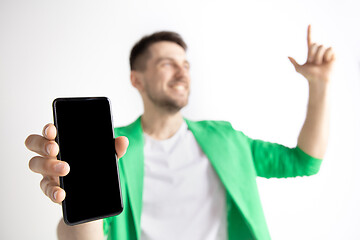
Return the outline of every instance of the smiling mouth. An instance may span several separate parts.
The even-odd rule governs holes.
[[[184,82],[176,82],[172,84],[170,84],[170,88],[174,88],[179,90],[183,90],[187,89],[187,84]]]
[[[176,84],[171,87],[177,90],[185,90],[185,86],[182,84]]]

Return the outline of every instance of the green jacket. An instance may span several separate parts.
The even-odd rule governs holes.
[[[304,152],[298,147],[290,148],[274,143],[251,139],[239,131],[234,130],[229,122],[219,121],[202,121],[196,122],[185,119],[188,126],[201,148],[208,158],[226,189],[228,229],[229,240],[242,239],[254,239],[265,240],[270,238],[259,196],[256,181],[257,176],[268,178],[274,177],[281,178],[313,175],[319,171],[322,160],[314,158]],[[104,233],[109,239],[128,240],[140,239],[141,234],[140,221],[142,206],[142,196],[144,173],[144,143],[140,117],[136,121],[125,127],[115,128],[115,137],[124,136],[128,137],[130,144],[124,157],[119,160],[119,169],[124,207],[124,211],[119,215],[104,219],[103,223]]]

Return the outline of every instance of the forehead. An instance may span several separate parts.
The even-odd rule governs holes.
[[[164,58],[173,58],[178,60],[182,60],[186,59],[186,53],[184,49],[176,43],[168,41],[160,41],[162,42],[157,42],[153,44],[149,47],[149,51],[151,56],[151,59]]]

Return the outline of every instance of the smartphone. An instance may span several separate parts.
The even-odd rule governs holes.
[[[60,187],[64,189],[66,193],[66,197],[62,203],[63,217],[66,224],[70,225],[74,225],[120,214],[123,209],[117,159],[115,147],[111,108],[109,99],[105,97],[87,97],[85,98],[58,98],[53,101],[53,111],[54,123],[57,129],[56,141],[59,146],[59,150],[58,159],[67,162],[70,167],[70,171],[68,175],[60,178]]]

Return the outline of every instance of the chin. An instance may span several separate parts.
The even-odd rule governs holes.
[[[179,111],[186,106],[187,106],[188,102],[188,99],[181,101],[168,100],[170,101],[164,101],[161,105],[169,112],[175,113]]]
[[[182,108],[186,106],[187,106],[188,102],[188,96],[185,97],[181,99],[179,99],[176,101],[175,99],[174,104],[175,105],[176,105],[180,108]]]

